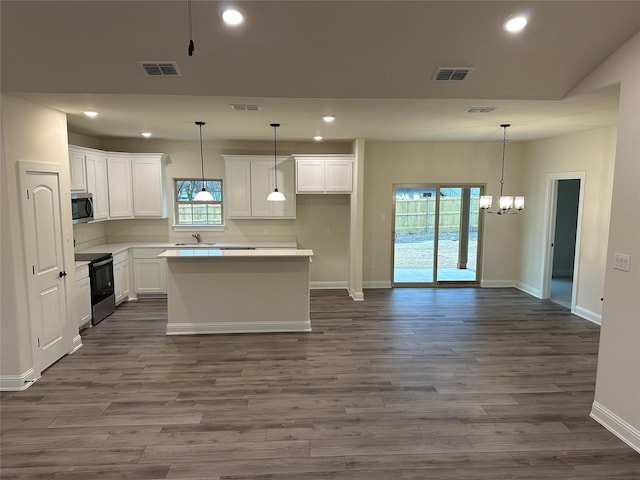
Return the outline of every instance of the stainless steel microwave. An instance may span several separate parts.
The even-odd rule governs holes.
[[[72,193],[71,196],[72,218],[72,223],[74,224],[90,222],[94,219],[93,214],[93,201],[91,193]]]

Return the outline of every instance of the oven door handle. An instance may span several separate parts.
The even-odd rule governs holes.
[[[92,266],[93,268],[103,266],[109,263],[112,263],[113,261],[113,257],[111,257],[107,259],[97,263],[93,263]]]

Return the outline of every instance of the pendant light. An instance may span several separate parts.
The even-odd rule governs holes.
[[[267,198],[268,201],[285,201],[286,199],[285,195],[278,191],[277,184],[278,179],[277,174],[277,142],[276,129],[281,125],[278,123],[271,123],[270,125],[274,130],[274,168],[275,186],[274,191],[269,194]]]
[[[514,196],[507,196],[503,195],[505,161],[506,141],[506,129],[512,125],[509,124],[501,124],[503,131],[502,161],[501,168],[500,191],[499,210],[495,211],[490,210],[492,203],[492,195],[484,195],[480,197],[480,202],[479,207],[486,213],[496,214],[500,215],[510,213],[518,213],[524,209],[524,196],[516,196],[514,201]],[[516,211],[510,211],[515,208]]]
[[[203,151],[202,126],[207,123],[200,121],[194,123],[199,126],[200,136],[200,154],[201,158],[202,180],[202,190],[195,195],[194,201],[213,201],[213,195],[205,189],[205,185],[204,168]]]

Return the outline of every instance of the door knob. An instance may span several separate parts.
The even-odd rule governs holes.
[[[61,278],[67,276],[67,273],[65,271],[61,271],[60,273],[59,271],[59,277]]]

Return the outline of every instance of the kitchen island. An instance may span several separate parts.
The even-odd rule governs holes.
[[[311,330],[309,302],[310,298],[309,265],[314,251],[305,249],[247,249],[235,250],[203,249],[189,249],[167,250],[158,255],[167,259],[167,267],[168,335],[267,332],[302,332]]]

